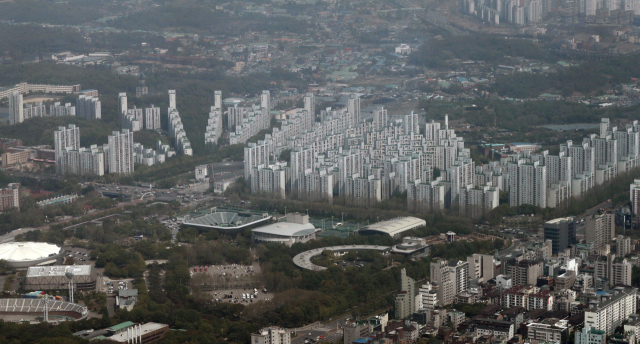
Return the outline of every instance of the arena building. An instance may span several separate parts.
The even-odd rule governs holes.
[[[23,285],[23,290],[64,290],[68,289],[68,279],[65,273],[69,272],[73,274],[74,290],[95,290],[97,277],[91,265],[71,265],[69,266],[61,266],[29,267]]]
[[[272,218],[266,213],[245,212],[223,211],[217,211],[216,208],[212,208],[210,213],[196,217],[189,217],[184,219],[183,224],[186,226],[192,226],[203,230],[214,229],[226,234],[234,234],[239,232],[246,228],[267,222]]]
[[[286,221],[272,224],[253,229],[252,232],[252,243],[278,243],[290,246],[297,242],[303,243],[316,238],[315,232],[316,230],[313,224],[309,223],[309,219],[308,215],[302,215],[298,213],[290,213],[286,215]]]
[[[57,263],[62,257],[64,252],[63,248],[53,244],[38,242],[10,242],[8,243],[0,244],[0,260],[5,260],[10,268],[25,268],[33,266],[51,265]]]
[[[400,217],[376,223],[365,227],[358,231],[359,234],[367,235],[368,234],[386,234],[396,239],[400,238],[402,233],[414,229],[426,226],[426,221],[422,219],[414,217]]]

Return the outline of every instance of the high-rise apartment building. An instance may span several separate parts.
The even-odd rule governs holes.
[[[108,136],[109,154],[109,173],[122,174],[132,174],[134,171],[134,153],[133,149],[134,145],[133,138],[133,132],[123,128],[122,132],[114,131]]]
[[[617,239],[616,240],[616,255],[619,257],[624,257],[629,254],[632,250],[631,245],[631,239],[630,237],[626,237],[622,235],[618,235]]]
[[[127,94],[125,93],[119,93],[118,98],[118,118],[120,126],[123,127],[125,123],[125,119],[127,114],[128,109],[127,98]]]
[[[267,166],[261,165],[252,169],[251,170],[250,185],[252,193],[265,193],[277,198],[285,198],[285,188],[286,184],[285,175],[285,171],[278,165]]]
[[[606,245],[610,245],[615,237],[615,214],[611,211],[606,211],[599,214],[594,214],[587,217],[586,221],[585,240],[590,243],[593,242],[593,246],[594,252],[598,252],[602,253],[606,249]]]
[[[544,224],[544,240],[552,240],[552,253],[556,254],[562,251],[571,245],[576,245],[576,235],[575,222],[573,217],[569,217],[565,218],[560,218],[548,221]]]
[[[94,97],[85,95],[79,95],[77,100],[76,107],[77,116],[82,117],[86,119],[101,119],[101,103],[98,97]],[[126,101],[126,93],[125,95],[125,103]]]
[[[437,261],[431,263],[431,283],[438,286],[438,298],[441,305],[447,305],[452,303],[457,295],[468,289],[469,281],[469,263],[467,262],[452,260],[447,262],[446,260],[438,259]]]
[[[137,87],[136,88],[136,97],[139,98],[143,96],[144,95],[148,94],[148,87],[146,86],[139,86]]]
[[[176,104],[176,91],[174,90],[170,90],[168,91],[169,97],[169,108],[172,109],[177,109]]]
[[[104,153],[102,149],[99,149],[97,145],[93,145],[89,148],[79,148],[78,150],[70,149],[65,150],[60,164],[61,174],[68,174],[82,176],[102,176],[105,172],[105,168]]]
[[[631,210],[634,215],[640,215],[640,179],[635,179],[633,184],[630,185],[630,192]]]
[[[58,130],[54,132],[54,147],[56,159],[56,167],[58,173],[63,173],[63,162],[62,160],[64,156],[65,151],[69,149],[72,150],[78,150],[80,147],[80,132],[78,127],[73,124],[69,124],[68,128],[63,127],[59,127]]]
[[[511,206],[519,206],[525,204],[535,205],[542,208],[546,208],[547,195],[546,197],[547,186],[546,175],[547,173],[546,166],[542,165],[537,161],[535,162],[525,159],[519,159],[508,164],[509,178],[509,200]]]
[[[565,143],[560,145],[560,151],[564,153],[567,156],[571,157],[572,161],[572,177],[583,174],[595,174],[595,150],[586,142],[576,145],[570,140]]]
[[[23,97],[21,93],[17,92],[13,92],[13,93],[9,95],[9,121],[10,125],[13,125],[21,123],[24,121],[23,102]]]
[[[77,108],[76,107],[71,105],[71,103],[66,103],[63,105],[59,102],[55,102],[54,104],[49,106],[49,116],[57,117],[62,116],[76,116],[76,112]]]
[[[5,212],[13,208],[20,209],[20,183],[9,183],[6,188],[0,189],[0,212]]]
[[[508,275],[512,278],[512,282],[514,286],[523,285],[536,285],[538,277],[543,276],[544,269],[542,261],[528,260],[523,260],[513,264],[507,264],[505,270],[507,275]]]
[[[266,110],[267,113],[271,111],[271,101],[270,92],[267,90],[263,90],[261,96],[261,108],[262,110]]]
[[[477,254],[477,253],[467,257],[467,261],[469,268],[469,278],[477,280],[479,282],[484,282],[488,281],[496,276],[496,264],[494,256],[486,254]]]
[[[607,254],[609,255],[599,257],[594,263],[595,270],[594,271],[594,277],[604,282],[603,284],[607,286],[631,286],[632,269],[632,265],[630,261],[623,257],[618,257],[614,254]]]
[[[160,108],[157,108],[152,104],[150,108],[146,108],[145,110],[144,125],[144,129],[149,130],[157,130],[161,129],[161,121]]]
[[[361,116],[360,109],[360,97],[354,94],[351,94],[349,98],[347,106],[348,110],[348,112],[352,114],[353,116],[353,125],[356,126],[360,121]]]
[[[416,294],[415,280],[414,280],[406,275],[406,270],[401,268],[400,287],[400,292],[396,295],[395,304],[395,319],[404,319],[412,315],[416,310],[415,303],[416,305]]]

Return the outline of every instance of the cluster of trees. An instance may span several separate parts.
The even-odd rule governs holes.
[[[417,108],[427,110],[427,119],[442,120],[447,113],[451,118],[464,119],[468,123],[480,127],[493,127],[495,123],[498,127],[528,134],[537,126],[552,124],[583,123],[597,123],[604,117],[612,119],[637,119],[638,106],[620,107],[591,108],[584,104],[559,101],[536,101],[518,102],[503,100],[476,98],[473,102],[480,110],[465,110],[463,106],[454,106],[450,103],[423,99],[420,100]],[[555,135],[546,130],[537,134],[541,140],[551,136],[565,137],[570,134],[566,132]]]
[[[113,242],[118,239],[125,238],[130,238],[136,235],[142,235],[149,240],[154,242],[158,240],[167,240],[171,239],[171,233],[167,227],[157,221],[150,221],[141,219],[137,219],[129,222],[117,223],[110,218],[103,220],[102,226],[80,226],[75,230],[74,237],[80,239],[89,240],[94,244],[105,244]]]
[[[296,19],[281,17],[269,17],[255,13],[245,13],[237,15],[230,15],[229,12],[217,11],[207,7],[164,5],[137,12],[125,17],[118,18],[110,22],[112,26],[129,30],[149,30],[161,32],[169,28],[176,29],[185,29],[196,30],[204,34],[215,35],[235,35],[255,31],[271,33],[278,31],[294,33],[302,33],[308,31],[310,24]]]
[[[0,43],[0,51],[5,52],[14,59],[21,59],[33,56],[38,56],[50,51],[49,44],[53,42],[63,42],[74,45],[84,40],[79,32],[66,29],[56,28],[51,28],[38,26],[18,25],[0,24],[0,36],[4,38]],[[5,3],[0,3],[0,8],[4,7]]]
[[[45,2],[34,0],[28,0],[17,2],[6,2],[0,3],[0,20],[5,20],[19,22],[29,22],[53,24],[66,25],[76,25],[96,20],[101,17],[101,11],[98,10],[105,5],[100,1],[93,1],[71,0],[65,3]]]
[[[493,64],[499,64],[508,63],[511,57],[523,57],[529,59],[533,59],[540,60],[548,58],[548,54],[530,39],[508,39],[496,36],[480,35],[475,34],[462,36],[452,36],[445,39],[431,39],[424,44],[415,52],[409,56],[409,62],[421,66],[425,66],[431,68],[442,68],[450,65],[450,60],[454,59],[482,61]]]
[[[108,276],[118,278],[127,277],[140,278],[146,267],[143,257],[140,253],[126,250],[122,246],[115,244],[110,244],[108,245],[104,245],[91,252],[91,257],[97,257],[95,264],[96,267],[105,269],[104,274]]]
[[[0,324],[0,342],[9,343],[40,343],[44,344],[67,343],[84,343],[87,341],[74,335],[65,321],[59,325],[54,325],[44,322],[33,325],[27,323],[17,322],[6,322],[2,321]]]
[[[630,82],[630,78],[640,76],[640,68],[634,55],[617,58],[589,61],[577,66],[560,69],[555,73],[540,74],[536,73],[517,73],[498,77],[495,83],[491,86],[491,90],[496,92],[500,95],[518,98],[530,98],[535,97],[545,92],[557,92],[564,96],[570,96],[577,92],[586,95],[598,95],[622,83]]]
[[[37,230],[33,230],[22,234],[17,235],[15,239],[16,241],[35,242],[45,242],[54,243],[58,245],[62,245],[66,238],[70,236],[70,231],[56,230],[49,230],[45,231]]]
[[[21,197],[20,209],[11,209],[0,214],[0,235],[18,228],[31,227],[39,227],[45,225],[60,216],[78,216],[83,214],[84,210],[81,204],[77,202],[71,204],[51,206],[40,208],[36,202],[42,199],[53,197],[51,196],[43,196],[38,198],[30,197]],[[74,193],[79,194],[93,196],[91,187],[81,188],[76,178],[62,179],[48,179],[44,178],[40,179],[28,177],[21,177],[16,180],[0,170],[0,187],[4,187],[7,183],[17,181],[21,183],[21,186],[34,190],[43,190],[55,192],[57,194],[70,194]],[[98,198],[94,198],[87,203],[91,204],[102,205],[106,201],[112,206],[112,201],[105,200]]]
[[[457,241],[450,243],[434,245],[431,249],[431,257],[440,257],[446,259],[466,259],[466,257],[474,253],[491,253],[504,247],[504,239],[497,239],[495,240],[488,240],[468,242],[469,241]]]

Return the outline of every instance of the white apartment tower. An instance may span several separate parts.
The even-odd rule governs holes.
[[[160,108],[157,108],[152,104],[150,108],[146,108],[145,110],[144,125],[144,129],[149,130],[154,130],[161,129],[161,119]]]
[[[388,117],[387,110],[381,106],[380,106],[373,111],[373,118],[374,126],[375,130],[380,130],[386,126],[388,122],[389,118]]]
[[[174,90],[170,90],[168,91],[169,97],[169,108],[172,109],[177,109],[176,104],[176,91]]]
[[[261,107],[262,109],[267,111],[267,113],[271,111],[271,105],[270,92],[267,90],[263,90],[261,96]]]
[[[58,173],[62,173],[63,159],[66,149],[79,150],[80,146],[80,135],[79,128],[73,124],[69,124],[67,128],[60,126],[57,131],[54,131],[54,145],[56,161],[56,167]]]
[[[125,124],[125,117],[127,114],[128,107],[127,100],[127,96],[126,92],[122,92],[124,93],[119,93],[118,98],[118,115],[119,123],[121,127]]]
[[[214,91],[214,108],[217,109],[221,110],[222,108],[222,91],[218,90]]]
[[[356,124],[360,122],[361,115],[360,98],[355,94],[351,94],[348,100],[348,112],[352,114],[353,118],[353,126],[358,125]]]
[[[509,178],[510,187],[509,192],[509,200],[511,206],[519,206],[525,204],[529,204],[544,208],[546,207],[546,193],[547,189],[546,174],[546,167],[537,162],[531,162],[525,159],[519,159],[519,160],[508,164]]]
[[[586,141],[579,145],[575,145],[570,139],[567,143],[560,145],[560,151],[572,159],[572,178],[579,174],[595,174],[595,151]]]
[[[13,92],[9,97],[9,115],[10,125],[13,125],[21,123],[24,121],[23,98],[22,94],[18,92]]]
[[[114,131],[108,136],[109,154],[109,173],[124,174],[132,174],[134,171],[134,151],[133,132],[123,128],[122,132]]]
[[[633,184],[630,185],[630,192],[631,210],[634,215],[640,215],[640,179],[635,179]]]

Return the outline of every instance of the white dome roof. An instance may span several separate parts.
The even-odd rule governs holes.
[[[50,257],[58,256],[61,251],[61,247],[53,244],[38,242],[9,242],[11,243],[0,244],[0,260],[12,261],[17,262],[32,261]]]

